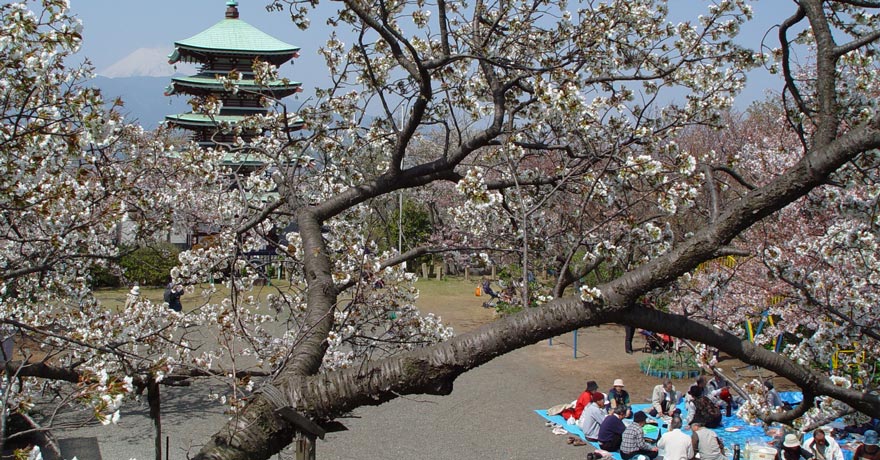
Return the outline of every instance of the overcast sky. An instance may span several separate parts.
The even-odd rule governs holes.
[[[173,50],[173,42],[191,37],[224,18],[226,0],[71,0],[72,11],[84,22],[84,43],[80,55],[90,59],[99,73],[141,48]],[[323,60],[316,54],[317,46],[326,39],[329,30],[319,12],[312,19],[312,28],[303,32],[292,24],[286,12],[266,12],[267,0],[239,0],[241,19],[283,41],[301,47],[301,57],[282,67],[282,74],[304,83],[304,89],[325,83],[328,75]],[[791,0],[762,0],[753,2],[756,20],[746,28],[741,37],[743,43],[756,48],[766,31],[793,11]],[[775,78],[760,70],[750,75],[750,86],[744,98],[751,100],[760,99],[765,88],[778,86]],[[673,0],[669,3],[674,14],[691,9],[695,9],[693,16],[706,9],[707,2],[699,0]],[[324,13],[337,9],[341,4],[325,0],[320,7]],[[770,43],[775,44],[774,30],[770,36]],[[575,8],[576,2],[571,2],[571,8]],[[169,65],[169,74],[174,71]]]

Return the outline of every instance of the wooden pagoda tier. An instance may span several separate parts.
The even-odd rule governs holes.
[[[182,94],[203,97],[211,96],[223,102],[218,116],[211,117],[193,112],[165,116],[166,124],[194,132],[194,140],[204,147],[233,141],[232,136],[217,132],[218,124],[223,123],[234,125],[244,117],[269,113],[260,101],[265,97],[279,99],[301,91],[301,83],[287,80],[279,80],[260,85],[256,84],[253,69],[254,60],[258,60],[279,66],[298,56],[299,47],[282,42],[239,19],[238,4],[236,0],[228,0],[224,20],[190,38],[175,42],[175,49],[169,57],[169,63],[184,62],[200,64],[198,74],[186,77],[174,77],[165,92],[166,96]],[[229,75],[234,69],[240,78],[235,82],[238,88],[236,93],[227,90],[218,77]],[[262,133],[251,129],[242,133],[241,137],[246,141]],[[301,122],[292,125],[292,129],[298,129],[303,126]]]

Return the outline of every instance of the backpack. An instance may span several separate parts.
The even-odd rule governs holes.
[[[170,304],[172,300],[172,294],[171,285],[167,286],[166,287],[163,294],[163,301]]]

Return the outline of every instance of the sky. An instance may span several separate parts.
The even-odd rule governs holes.
[[[189,38],[224,19],[226,0],[71,0],[71,10],[83,21],[84,33],[83,45],[79,55],[90,59],[99,74],[137,50],[163,50],[166,55],[172,51],[174,42]],[[302,57],[282,66],[282,73],[287,77],[293,72],[310,73],[316,71],[322,72],[322,77],[326,78],[323,61],[315,52],[317,43],[316,34],[321,34],[314,29],[304,32],[295,27],[285,12],[267,12],[265,6],[269,0],[240,0],[238,7],[241,19],[282,41],[303,48]],[[174,72],[173,66],[167,65],[168,76]]]
[[[155,56],[156,60],[173,49],[173,42],[193,36],[224,18],[226,0],[156,0],[144,1],[122,0],[71,0],[71,10],[82,20],[84,28],[84,41],[79,57],[89,57],[100,75],[123,76],[130,65],[125,63],[112,67],[139,49],[143,56]],[[329,78],[323,59],[315,51],[330,33],[324,18],[311,17],[312,27],[304,32],[294,26],[285,12],[268,12],[265,7],[269,0],[239,0],[240,19],[285,42],[301,47],[300,57],[280,68],[282,75],[304,83],[304,89],[324,84]],[[742,43],[757,49],[766,31],[793,11],[793,2],[789,0],[760,0],[752,2],[756,19],[744,29],[741,37]],[[750,83],[742,99],[746,101],[761,99],[767,87],[778,87],[778,78],[761,69],[750,73]],[[670,10],[676,15],[694,9],[694,15],[705,10],[707,2],[700,0],[670,0]],[[341,4],[325,0],[320,7],[324,12],[336,10]],[[160,64],[170,76],[176,70],[172,67]],[[143,73],[147,70],[129,69],[129,73]],[[773,44],[776,35],[774,30],[769,37]],[[181,73],[190,73],[188,68],[180,68]],[[140,57],[128,61],[144,61]]]

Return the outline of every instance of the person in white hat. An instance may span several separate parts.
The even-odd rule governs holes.
[[[618,378],[614,380],[612,389],[608,393],[608,399],[610,403],[610,409],[613,411],[617,406],[627,407],[625,418],[632,418],[632,412],[630,408],[630,400],[628,392],[624,388],[624,384],[623,380]]]
[[[126,300],[124,308],[127,309],[132,308],[136,305],[139,300],[140,290],[139,286],[134,285],[126,296]]]
[[[809,460],[813,458],[813,455],[807,450],[802,447],[798,438],[795,434],[791,433],[785,435],[782,445],[782,449],[776,454],[776,460]]]

